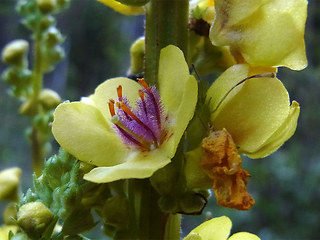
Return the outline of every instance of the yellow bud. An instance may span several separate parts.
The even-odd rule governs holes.
[[[37,0],[37,4],[39,8],[42,13],[48,13],[52,11],[56,6],[56,0]]]
[[[41,104],[42,104],[44,108],[48,110],[53,109],[59,104],[61,103],[61,98],[58,93],[50,89],[44,89],[40,92],[39,96],[39,100]]]
[[[23,62],[24,57],[26,54],[29,48],[29,45],[27,41],[20,39],[19,40],[15,40],[8,43],[4,48],[2,52],[2,60],[4,63],[11,64],[21,65]]]
[[[142,38],[138,38],[132,45],[130,49],[131,59],[131,74],[135,74],[143,72],[144,63],[145,45],[145,41],[144,37],[140,37]]]
[[[35,116],[38,112],[38,104],[32,99],[28,99],[30,100],[25,101],[21,106],[19,110],[20,113],[24,115],[31,116]]]
[[[46,227],[50,224],[53,219],[54,215],[52,213],[49,208],[48,208],[41,202],[31,202],[26,204],[21,207],[20,208],[17,214],[17,222],[20,227],[31,237],[39,237],[45,231]]]
[[[16,201],[17,199],[17,191],[21,175],[21,169],[16,167],[12,168],[6,169],[0,172],[0,200]]]
[[[17,205],[14,203],[9,203],[5,209],[3,215],[4,223],[7,225],[13,224],[12,218],[16,219],[17,209]]]
[[[8,225],[0,227],[0,238],[1,240],[4,239],[2,240],[8,239],[9,233],[11,230],[14,234],[15,233],[18,231],[18,227],[13,225]]]

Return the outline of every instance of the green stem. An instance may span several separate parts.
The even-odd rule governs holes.
[[[151,0],[147,6],[146,17],[146,36],[145,78],[148,83],[152,85],[157,85],[158,69],[158,65],[160,50],[170,44],[178,46],[184,53],[187,60],[188,38],[188,20],[189,0]]]
[[[35,36],[34,58],[34,62],[33,79],[33,83],[32,81],[33,87],[33,96],[32,94],[33,100],[37,102],[42,85],[43,74],[42,67],[42,62],[41,43],[41,37],[40,33],[36,33]]]
[[[32,84],[33,87],[32,102],[38,108],[39,105],[38,100],[40,92],[42,87],[43,77],[42,64],[41,41],[42,40],[40,31],[38,29],[35,35],[34,60],[34,64]],[[40,139],[39,138],[39,131],[37,128],[37,126],[33,125],[32,130],[32,143],[31,141],[32,148],[32,152],[33,170],[38,178],[41,174],[43,164],[43,160],[44,156],[43,151],[43,144],[42,144]]]

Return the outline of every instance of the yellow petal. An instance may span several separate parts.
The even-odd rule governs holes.
[[[239,64],[233,66],[229,68],[218,77],[210,87],[207,92],[207,96],[206,100],[209,104],[210,109],[215,115],[222,109],[222,105],[232,98],[242,87],[242,84],[235,88],[229,93],[229,90],[242,80],[248,77],[249,69],[249,65],[245,64]],[[223,98],[228,94],[228,98]],[[220,107],[217,109],[218,105]],[[214,116],[212,114],[212,119]]]
[[[271,137],[274,132],[278,130],[288,116],[290,107],[289,97],[287,92],[281,81],[276,78],[254,78],[249,80],[234,89],[235,92],[229,94],[220,106],[218,110],[212,114],[211,119],[213,127],[216,130],[226,128],[233,138],[237,146],[239,146],[239,152],[246,153],[255,152]],[[231,74],[229,80],[223,77],[223,80],[233,82]],[[216,93],[218,93],[220,89],[216,88]],[[236,72],[233,73],[237,76]],[[242,88],[237,90],[238,87]]]
[[[151,176],[154,172],[168,164],[171,159],[165,156],[160,148],[149,152],[132,151],[127,157],[125,162],[121,164],[110,167],[99,167],[92,170],[87,174],[85,174],[84,179],[94,182],[99,183],[103,183],[110,182],[122,179],[135,178],[147,178]]]
[[[227,45],[240,52],[246,61],[252,66],[285,66],[295,70],[300,70],[306,67],[307,63],[305,52],[304,34],[304,30],[307,13],[307,6],[308,2],[305,0],[291,0],[287,1],[277,0],[271,1],[261,0],[257,1],[253,0],[247,1],[236,0],[228,1],[217,0],[215,3],[217,16],[210,33],[210,37],[214,45],[221,46]]]
[[[234,234],[229,238],[227,239],[230,240],[259,240],[261,239],[257,236],[253,234],[246,232],[241,232]]]
[[[274,152],[286,141],[293,135],[296,129],[300,110],[299,104],[297,102],[293,101],[292,106],[291,104],[290,111],[288,117],[283,123],[280,127],[266,142],[260,149],[253,153],[245,153],[251,158],[261,158],[265,157]]]
[[[132,80],[127,78],[120,77],[118,78],[108,79],[101,84],[95,89],[95,93],[91,96],[91,98],[96,106],[101,112],[109,123],[110,123],[111,116],[110,113],[109,109],[108,104],[109,99],[114,99],[114,100],[118,97],[116,88],[120,85],[122,85],[122,89],[123,95],[124,96],[129,100],[131,106],[134,107],[136,103],[136,101],[139,97],[138,91],[142,88],[138,83]]]
[[[106,5],[111,8],[117,12],[122,13],[120,14],[131,15],[138,15],[143,14],[145,13],[145,9],[142,7],[138,7],[130,6],[126,5],[114,0],[97,0],[100,2]]]
[[[232,224],[230,219],[225,216],[221,216],[223,217],[217,217],[203,223],[199,226],[192,230],[191,233],[194,233],[199,234],[202,240],[226,240],[230,233],[231,228]]]
[[[194,77],[189,75],[189,70],[182,51],[177,46],[170,45],[161,50],[159,64],[159,88],[162,101],[164,106],[167,111],[172,122],[172,128],[174,129],[172,154],[174,154],[176,148],[189,122],[193,116],[197,100],[197,83]]]
[[[74,102],[70,103],[63,103],[58,106],[54,113],[54,121],[52,127],[53,134],[60,146],[80,160],[90,163],[97,166],[111,166],[117,164],[122,163],[128,153],[127,149],[118,136],[114,132],[99,110],[92,105],[81,102]]]

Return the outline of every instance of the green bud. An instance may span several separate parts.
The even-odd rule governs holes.
[[[58,106],[57,105],[61,103],[61,99],[58,93],[50,89],[42,89],[39,95],[39,101],[42,105],[45,108],[43,109],[49,110],[53,109]]]
[[[148,0],[116,0],[116,1],[126,5],[133,6],[142,6],[148,3],[150,1]]]
[[[55,9],[56,5],[56,0],[36,0],[38,7],[42,13],[46,14],[51,12]]]
[[[13,168],[6,169],[0,172],[0,200],[12,201],[16,201],[18,197],[18,193],[17,193],[21,175],[22,172],[20,168],[15,167]]]
[[[39,111],[38,105],[37,102],[32,99],[29,99],[26,101],[21,105],[19,110],[20,114],[22,114],[28,116],[35,116]]]
[[[2,61],[7,64],[11,64],[21,66],[23,65],[24,61],[26,61],[26,55],[28,51],[29,47],[29,43],[27,41],[20,39],[18,40],[16,40],[12,41],[5,46],[2,52]]]
[[[9,203],[5,209],[3,215],[4,222],[6,225],[10,225],[14,223],[12,219],[16,219],[17,211],[18,211],[17,209],[17,205],[14,203]]]
[[[52,26],[48,30],[45,37],[46,44],[48,47],[52,47],[62,42],[63,40],[62,34],[60,32],[57,28]]]
[[[123,197],[118,196],[114,197],[108,198],[103,208],[102,213],[102,217],[105,221],[106,223],[119,229],[128,227],[129,222],[129,207],[128,200]]]
[[[201,214],[207,203],[207,199],[205,197],[198,193],[192,192],[187,192],[181,196],[179,204],[180,204],[181,209],[181,213],[186,214],[190,214],[195,215],[193,214],[199,215]]]
[[[47,16],[43,18],[42,18],[40,22],[40,27],[42,31],[46,30],[47,29],[55,23],[55,19],[51,16]]]
[[[23,69],[15,67],[11,67],[7,69],[3,75],[3,77],[4,81],[11,85],[15,86],[19,88],[23,88],[28,87],[31,83],[32,72],[28,69]]]
[[[144,68],[144,64],[145,46],[145,38],[143,37],[139,38],[138,38],[132,45],[130,49],[131,59],[131,73],[129,74],[135,74],[142,73]]]
[[[159,205],[160,209],[164,212],[172,213],[176,213],[179,212],[179,206],[176,200],[173,196],[169,195],[165,195],[167,196],[161,196],[159,200]]]
[[[41,236],[45,231],[52,221],[54,217],[54,216],[50,210],[50,209],[45,206],[42,202],[30,202],[20,207],[20,208],[17,214],[17,222],[20,227],[31,237],[36,238]]]

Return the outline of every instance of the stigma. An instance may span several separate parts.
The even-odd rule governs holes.
[[[166,140],[168,131],[167,127],[168,125],[168,117],[164,110],[159,93],[154,86],[150,87],[148,85],[143,78],[138,80],[138,83],[143,87],[138,91],[139,97],[136,102],[136,106],[133,110],[128,100],[122,93],[122,86],[120,85],[116,88],[117,95],[117,99],[109,99],[108,105],[111,116],[111,122],[113,123],[113,127],[124,143],[143,151],[149,151],[160,147],[162,143]]]

